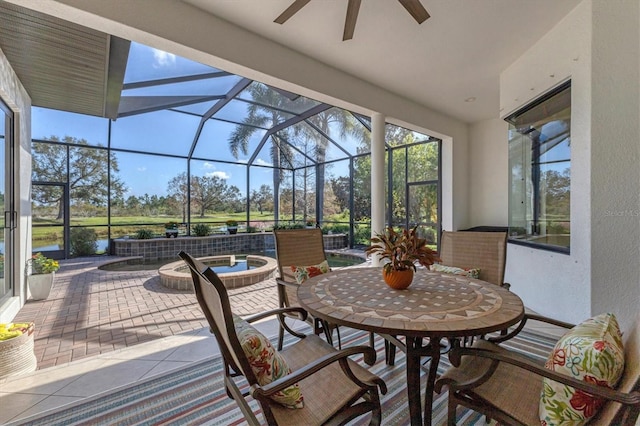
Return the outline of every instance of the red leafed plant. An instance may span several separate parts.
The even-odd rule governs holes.
[[[377,254],[382,258],[390,260],[383,267],[387,273],[393,270],[404,270],[411,269],[416,270],[416,262],[428,268],[434,263],[440,260],[436,252],[428,247],[426,239],[420,238],[417,234],[417,225],[413,228],[408,230],[403,228],[399,231],[395,231],[392,227],[388,227],[384,233],[377,233],[371,240],[372,245],[365,249],[366,255]]]

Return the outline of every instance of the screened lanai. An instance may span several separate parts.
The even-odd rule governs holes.
[[[326,104],[139,44],[130,43],[116,110],[112,118],[41,107],[34,102],[32,113],[32,172],[33,252],[44,251],[61,258],[85,254],[77,240],[96,238],[96,253],[108,253],[113,238],[163,237],[166,226],[176,227],[183,236],[226,233],[230,224],[237,222],[240,232],[262,232],[277,227],[320,226],[325,233],[346,233],[351,246],[367,244],[371,233],[371,118]],[[385,125],[385,223],[396,226],[419,226],[435,245],[440,228],[439,196],[440,140],[390,123]]]

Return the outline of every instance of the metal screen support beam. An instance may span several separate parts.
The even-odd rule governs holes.
[[[259,153],[270,136],[283,129],[298,123],[312,116],[320,113],[326,110],[331,108],[331,106],[326,104],[320,104],[312,108],[297,116],[287,120],[273,127],[268,131],[264,135],[253,154],[248,162],[249,165],[253,164]]]
[[[206,121],[232,100],[254,81],[243,77],[224,97],[224,98],[214,104],[202,117],[196,131],[192,145],[189,151],[188,157],[190,160],[192,156],[203,128]]]

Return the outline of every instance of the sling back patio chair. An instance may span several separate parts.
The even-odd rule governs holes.
[[[318,227],[311,229],[300,229],[274,230],[276,253],[279,274],[276,280],[278,287],[279,308],[298,307],[297,291],[299,284],[293,269],[311,267],[319,265],[327,260],[324,248],[322,233]],[[308,316],[308,320],[313,326],[315,335],[323,332],[328,342],[333,345],[333,331],[336,331],[339,349],[341,347],[340,336],[338,327],[334,325],[325,323],[319,319]],[[280,327],[278,342],[278,349],[282,347],[284,331],[292,333],[285,321],[286,315],[279,315]],[[299,319],[295,314],[293,317]]]
[[[339,351],[315,335],[302,336],[300,340],[277,352],[268,340],[249,323],[285,312],[297,312],[304,318],[305,312],[299,308],[279,309],[259,314],[245,320],[232,314],[227,292],[224,285],[213,270],[185,252],[180,252],[179,256],[186,262],[190,269],[197,299],[220,348],[224,363],[226,392],[228,396],[235,400],[247,421],[251,426],[261,424],[245,398],[249,395],[259,402],[264,417],[269,425],[303,425],[344,424],[355,418],[371,413],[370,425],[379,425],[381,421],[381,407],[378,391],[386,393],[385,382],[348,357],[361,354],[368,365],[373,365],[376,357],[375,350],[366,346],[355,346]],[[237,382],[246,383],[238,376],[243,376],[249,386],[248,391],[243,393]],[[283,404],[297,407],[287,409]]]
[[[637,421],[640,409],[640,314],[636,318],[632,328],[623,333],[624,362],[611,362],[612,356],[601,356],[602,363],[598,362],[599,353],[604,346],[615,347],[620,358],[623,350],[602,337],[605,333],[600,332],[594,340],[587,340],[593,337],[594,319],[585,320],[586,328],[575,327],[558,341],[551,357],[554,370],[561,370],[563,365],[570,371],[553,371],[527,357],[498,345],[519,333],[527,320],[541,321],[570,329],[571,324],[536,315],[527,314],[521,324],[508,335],[486,340],[479,339],[470,347],[455,347],[450,353],[451,366],[435,384],[436,392],[441,392],[447,387],[449,391],[448,425],[456,425],[456,406],[463,405],[505,425],[541,425],[539,411],[543,389],[545,398],[542,402],[545,410],[549,407],[552,417],[563,416],[553,423],[559,424],[564,423],[579,424],[573,412],[566,414],[565,410],[576,409],[585,413],[601,404],[594,402],[593,397],[603,398],[602,407],[587,424],[591,425],[633,425]],[[595,373],[590,377],[587,367],[591,365],[600,373],[613,366],[624,364],[624,370],[615,388],[594,385],[594,381],[600,382]],[[575,394],[571,396],[569,387],[559,391],[549,387],[550,382],[554,387],[563,384],[574,388]],[[585,381],[569,376],[570,372],[584,374]],[[571,404],[554,398],[571,398]],[[571,347],[571,356],[563,349]],[[543,384],[543,379],[552,381]]]
[[[507,232],[501,232],[443,231],[441,236],[439,257],[441,258],[441,265],[459,268],[463,270],[479,269],[479,279],[510,289],[510,285],[504,282],[506,259],[506,248]],[[387,363],[391,365],[395,362],[395,345],[385,344]],[[474,337],[466,337],[461,340],[465,346],[473,342]],[[441,352],[447,352],[450,347],[444,345]]]
[[[467,269],[479,269],[479,279],[499,285],[508,289],[510,285],[504,282],[506,259],[506,248],[507,232],[482,232],[460,231],[455,232],[443,231],[441,236],[440,247],[440,257],[443,265]]]

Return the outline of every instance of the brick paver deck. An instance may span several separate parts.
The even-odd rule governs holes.
[[[14,322],[35,321],[35,351],[38,361],[38,369],[59,365],[159,338],[208,327],[193,293],[169,289],[161,286],[157,270],[143,271],[113,271],[99,270],[98,266],[115,258],[96,257],[72,259],[61,261],[61,268],[56,274],[54,286],[48,299],[41,301],[29,300],[15,318]],[[229,291],[231,301],[234,312],[242,316],[249,315],[277,307],[277,294],[275,280],[268,280],[257,284]]]

